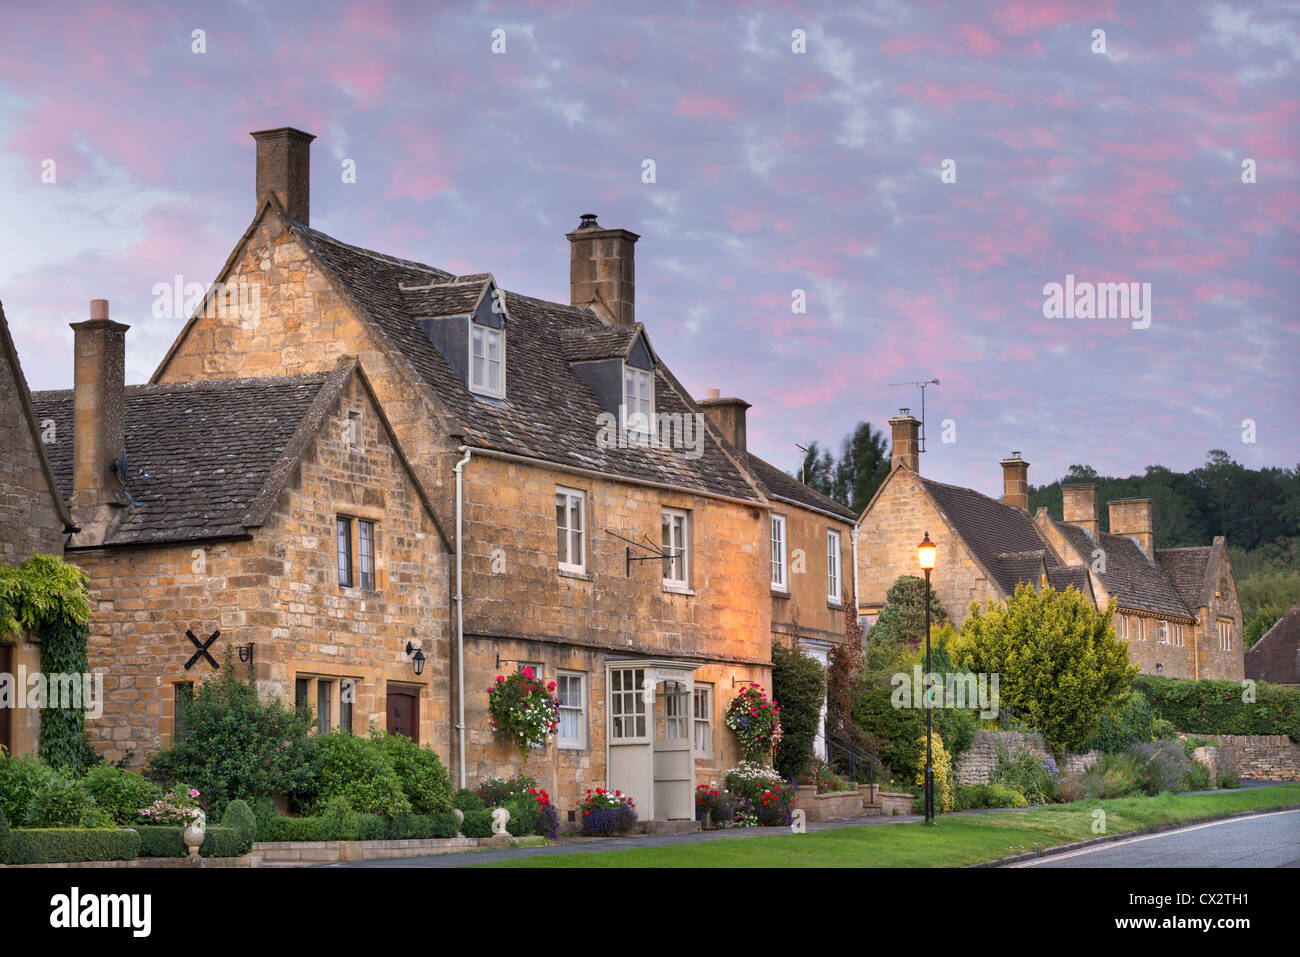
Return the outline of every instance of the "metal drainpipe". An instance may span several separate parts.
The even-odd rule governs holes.
[[[860,527],[856,522],[851,532],[853,571],[853,578],[854,588],[853,593],[854,607],[853,612],[855,619],[860,617],[860,605],[858,563],[858,542]]]
[[[457,613],[457,648],[458,716],[457,720],[459,783],[462,789],[467,787],[466,761],[465,714],[464,704],[465,684],[463,628],[462,558],[463,554],[463,468],[470,460],[472,453],[469,447],[462,445],[459,449],[465,456],[455,465],[456,489],[455,520],[456,524],[456,588],[454,597]]]

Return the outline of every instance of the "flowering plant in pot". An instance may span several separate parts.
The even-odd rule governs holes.
[[[200,792],[194,788],[177,787],[146,807],[138,810],[138,824],[143,825],[173,826],[188,825],[195,817],[200,808],[198,800]]]
[[[508,676],[500,675],[488,690],[491,725],[498,735],[509,740],[518,747],[526,764],[530,748],[546,747],[559,724],[559,706],[555,683],[551,682],[544,686],[529,666]]]
[[[735,804],[737,817],[742,811],[741,801],[748,802],[748,809],[762,826],[784,826],[790,823],[795,800],[796,789],[792,783],[784,780],[778,772],[754,762],[746,761],[726,772],[725,785]]]
[[[628,831],[637,821],[636,805],[630,796],[622,795],[620,790],[611,791],[601,788],[587,789],[586,795],[578,801],[578,808],[582,813],[582,826],[585,834],[596,836],[611,836]]]
[[[768,698],[763,688],[757,685],[746,685],[729,703],[724,714],[724,722],[735,734],[739,741],[746,761],[759,762],[779,748],[782,737],[779,703]]]

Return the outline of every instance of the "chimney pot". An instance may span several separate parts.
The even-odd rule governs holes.
[[[1003,469],[1004,491],[1002,501],[1007,504],[1026,512],[1028,511],[1028,494],[1027,471],[1029,463],[1020,457],[1020,453],[1013,451],[1010,457],[1001,461],[1001,465]]]
[[[920,422],[912,416],[907,408],[901,408],[897,416],[888,420],[891,427],[891,470],[901,467],[905,467],[914,472],[919,472],[919,432]]]
[[[747,452],[747,410],[751,405],[742,399],[731,397],[720,397],[720,389],[708,389],[707,397],[698,403],[706,416],[721,433],[730,445],[743,454]]]
[[[107,300],[91,300],[89,321],[72,324],[75,336],[74,357],[73,489],[70,502],[74,520],[83,530],[73,544],[99,544],[119,507],[126,503],[124,492],[110,466],[123,455],[125,419],[125,334],[130,326],[110,321]]]
[[[250,133],[257,143],[256,166],[256,197],[259,207],[268,195],[274,195],[280,203],[289,219],[304,225],[310,225],[309,209],[310,201],[310,145],[315,136],[293,128],[287,127]]]
[[[635,244],[640,236],[622,228],[603,228],[597,223],[595,214],[582,214],[579,227],[566,235],[571,245],[570,269],[571,305],[590,308],[608,325],[634,324]]]
[[[1152,503],[1151,498],[1124,498],[1109,500],[1108,505],[1110,534],[1134,539],[1149,559],[1154,559],[1154,545]]]

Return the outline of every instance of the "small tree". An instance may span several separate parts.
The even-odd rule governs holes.
[[[958,664],[976,673],[999,674],[1000,709],[1041,732],[1050,748],[1080,751],[1096,729],[1103,711],[1128,688],[1138,669],[1129,665],[1127,648],[1115,637],[1110,610],[1100,612],[1073,587],[1061,593],[1047,586],[1039,592],[1022,583],[1008,602],[990,601],[983,608],[974,604],[951,650]]]
[[[903,575],[898,578],[886,593],[886,604],[881,610],[876,623],[871,629],[870,638],[873,643],[900,642],[918,642],[923,640],[925,624],[925,579],[910,575]],[[940,626],[947,622],[947,616],[932,589],[930,597],[931,626]]]
[[[155,753],[150,762],[150,776],[164,782],[183,781],[199,789],[215,819],[230,800],[238,798],[247,800],[279,793],[299,799],[310,795],[314,787],[311,754],[313,742],[307,737],[313,725],[310,707],[288,709],[276,698],[262,699],[252,678],[250,662],[246,675],[240,676],[228,650],[221,670],[200,685],[184,709],[186,737],[168,749]]]
[[[786,778],[807,773],[813,754],[814,741],[819,729],[821,712],[826,690],[825,670],[817,661],[774,641],[772,648],[773,697],[781,703],[782,745],[775,755],[774,767]]]

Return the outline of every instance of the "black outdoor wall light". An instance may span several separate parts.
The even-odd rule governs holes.
[[[412,660],[414,672],[417,677],[421,675],[425,667],[426,657],[420,648],[416,647],[412,642],[408,642],[405,649],[405,654],[413,656]]]

